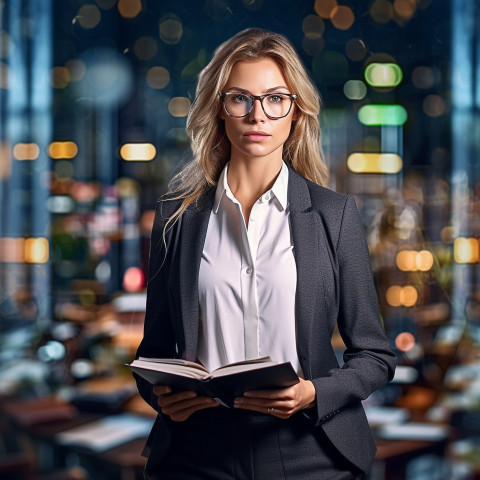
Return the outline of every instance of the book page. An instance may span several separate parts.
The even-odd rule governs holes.
[[[181,365],[198,369],[203,371],[209,373],[207,369],[202,365],[198,363],[185,360],[181,359],[167,358],[157,358],[139,357],[138,360],[155,363],[169,364],[176,365]]]
[[[201,368],[192,367],[187,365],[175,363],[151,362],[153,361],[142,360],[138,359],[133,361],[129,366],[137,367],[149,370],[154,371],[169,373],[195,379],[206,379],[211,375],[205,369]]]
[[[212,377],[218,378],[219,377],[231,375],[237,373],[245,372],[264,368],[274,366],[279,364],[274,361],[266,361],[268,362],[261,361],[263,362],[245,363],[241,362],[236,364],[228,365],[216,370],[212,373]]]

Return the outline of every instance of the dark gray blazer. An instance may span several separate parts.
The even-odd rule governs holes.
[[[362,223],[353,196],[336,193],[306,180],[290,168],[289,173],[288,196],[297,273],[296,307],[297,351],[305,377],[314,383],[316,391],[316,407],[305,414],[311,418],[312,428],[321,428],[340,452],[361,470],[368,471],[375,452],[375,445],[360,401],[393,378],[396,361],[380,320],[376,293],[373,282],[370,260]],[[136,356],[196,359],[199,321],[198,276],[201,257],[215,193],[213,189],[196,204],[189,207],[163,240],[163,229],[166,219],[180,206],[178,201],[161,200],[157,206],[151,241],[144,336]],[[152,451],[147,468],[165,451],[173,422],[160,412],[150,384],[136,376],[140,395],[160,413],[147,443],[147,452]],[[344,364],[340,369],[330,340],[336,323],[345,344]]]

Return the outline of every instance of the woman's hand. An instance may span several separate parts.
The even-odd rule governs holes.
[[[184,421],[190,417],[196,411],[212,407],[215,407],[219,405],[217,401],[212,398],[204,396],[199,396],[196,392],[190,391],[183,391],[172,393],[172,389],[168,386],[163,385],[161,386],[154,386],[153,389],[154,394],[158,397],[158,403],[163,413],[169,416],[174,421]]]
[[[237,408],[252,410],[273,415],[283,419],[289,418],[292,415],[300,410],[313,407],[315,404],[315,389],[313,383],[308,380],[300,379],[300,382],[295,385],[285,389],[265,390],[257,390],[245,392],[244,396],[236,398],[234,405]]]

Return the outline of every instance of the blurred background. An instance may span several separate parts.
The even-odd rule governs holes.
[[[184,128],[199,72],[208,62],[216,46],[240,30],[254,25],[284,34],[294,43],[323,98],[322,139],[332,189],[354,194],[364,223],[386,332],[400,359],[396,379],[364,402],[379,450],[369,480],[467,480],[480,478],[480,10],[479,0],[2,0],[0,10],[0,479],[141,479],[145,459],[139,455],[155,414],[137,395],[128,367],[142,335],[149,240],[155,204],[173,173],[191,155]],[[342,342],[337,334],[332,338],[341,358]]]

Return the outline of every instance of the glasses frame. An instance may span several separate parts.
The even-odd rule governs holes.
[[[240,92],[220,92],[219,95],[222,99],[223,105],[225,111],[230,117],[237,118],[243,118],[249,115],[252,111],[256,100],[259,100],[263,111],[266,116],[270,119],[277,119],[284,118],[289,115],[294,101],[298,98],[298,94],[276,93],[270,93],[262,95],[253,95],[248,93]],[[263,103],[264,98],[272,95],[280,95],[285,96],[290,98],[291,100],[290,106],[286,114],[278,117],[269,115],[265,110]],[[227,109],[225,103],[225,99],[227,95],[244,95],[251,98],[252,102],[252,106],[246,114],[238,116],[230,114]]]

